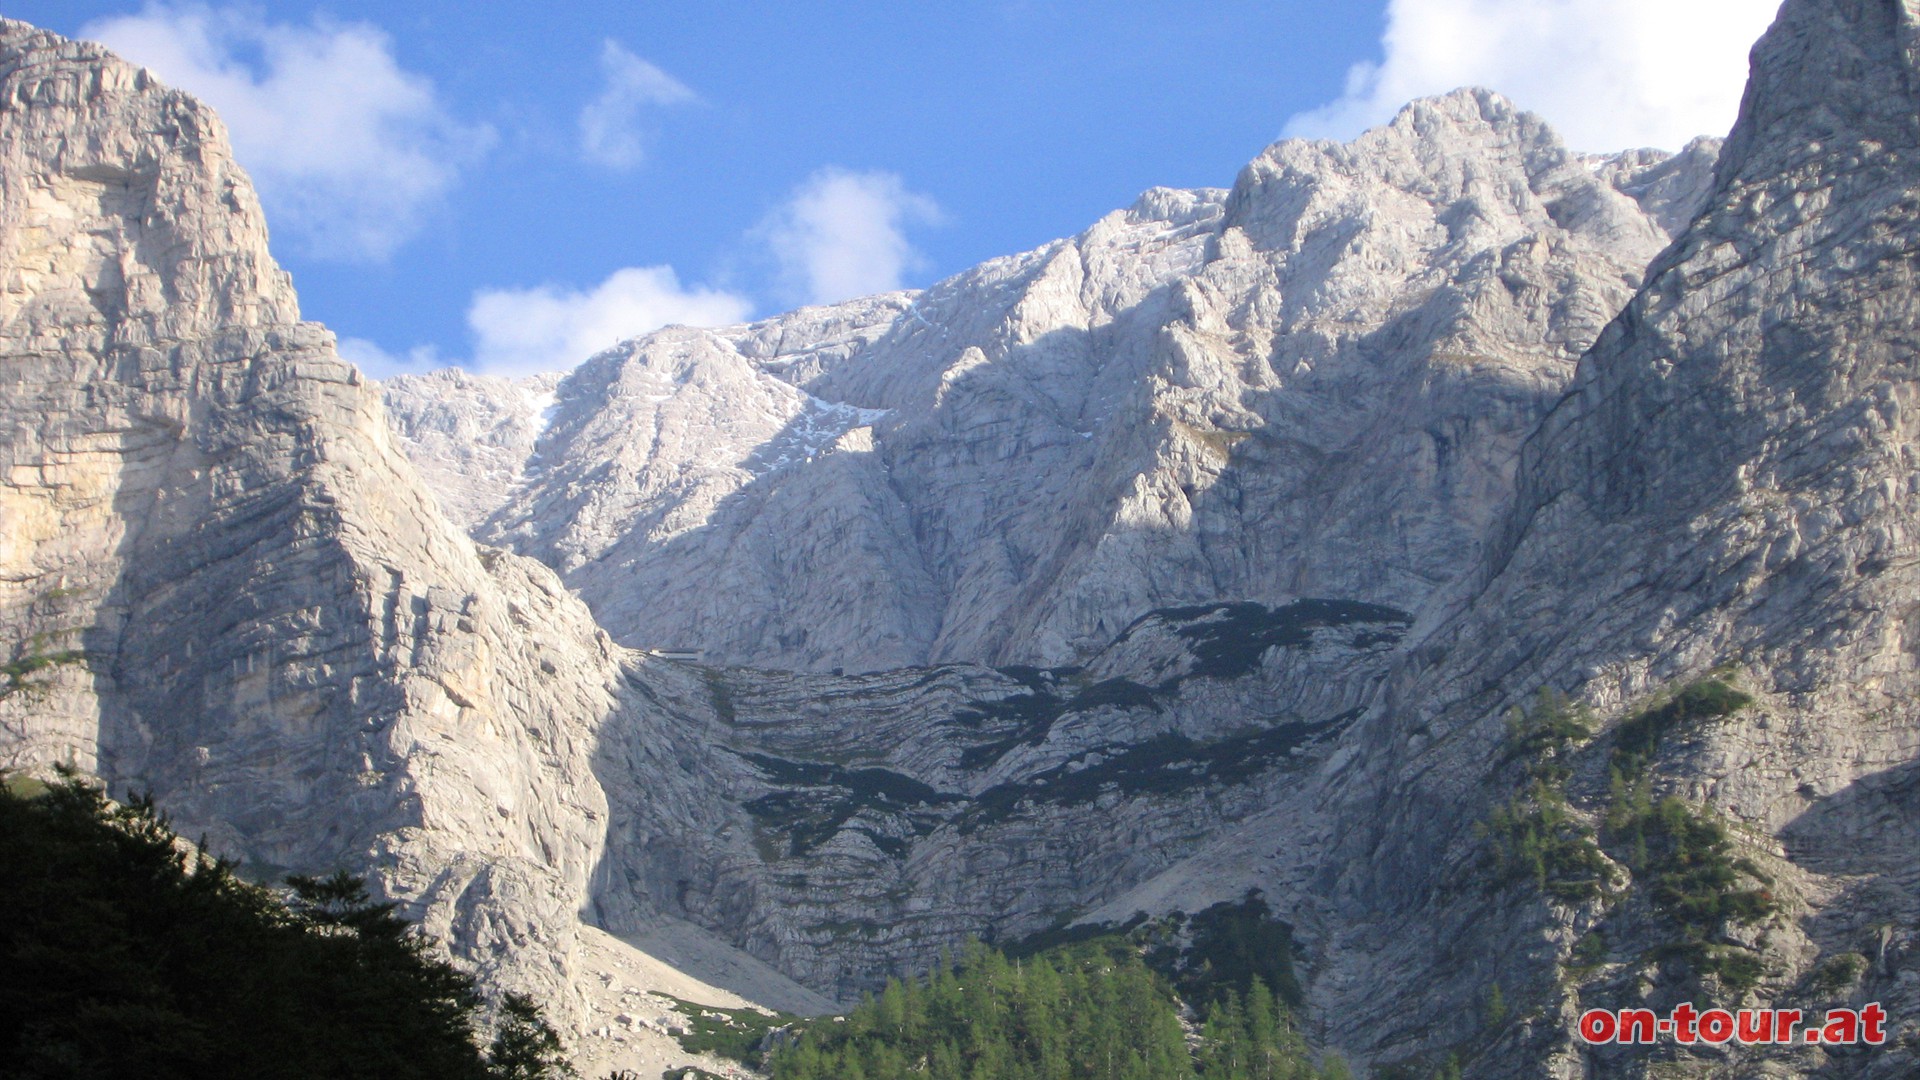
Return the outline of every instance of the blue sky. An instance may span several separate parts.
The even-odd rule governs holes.
[[[1733,117],[1748,47],[1772,14],[1772,0],[1278,0],[1192,4],[1008,0],[972,3],[378,3],[150,4],[71,0],[13,0],[4,12],[70,35],[97,37],[219,108],[267,206],[276,257],[294,273],[306,317],[326,322],[373,374],[454,363],[504,373],[568,366],[617,339],[671,321],[711,324],[891,287],[923,285],[980,261],[1074,233],[1151,185],[1228,186],[1241,165],[1282,134],[1349,137],[1411,97],[1470,83],[1490,85],[1549,118],[1581,149],[1680,144],[1691,133],[1723,134]]]

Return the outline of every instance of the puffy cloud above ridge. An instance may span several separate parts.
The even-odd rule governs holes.
[[[486,288],[476,291],[466,313],[472,344],[471,360],[445,358],[434,346],[416,346],[402,353],[391,352],[371,340],[347,336],[339,339],[339,354],[375,378],[455,366],[487,374],[514,377],[567,370],[604,349],[668,325],[720,326],[743,321],[752,315],[753,305],[746,297],[719,289],[683,286],[671,266],[621,268],[593,287],[581,289],[549,284],[530,287]]]
[[[489,288],[476,292],[466,317],[474,339],[473,368],[491,374],[520,375],[567,369],[619,342],[672,324],[712,326],[741,322],[752,314],[753,305],[746,297],[710,287],[683,287],[671,266],[621,268],[593,288],[582,290],[546,285],[529,288]]]
[[[569,369],[613,344],[669,325],[720,326],[753,318],[758,306],[742,292],[707,285],[684,285],[672,266],[620,268],[596,286],[584,289],[551,284],[528,287],[493,287],[476,290],[466,315],[473,346],[470,360],[454,362],[430,347],[417,347],[397,355],[366,339],[342,338],[340,352],[376,378],[452,364],[485,373],[515,376]],[[909,191],[897,174],[826,168],[816,172],[746,237],[777,268],[777,287],[789,301],[826,304],[903,287],[905,275],[922,264],[905,231],[910,224],[940,222],[941,211],[931,198]]]
[[[814,172],[755,232],[778,266],[779,286],[786,298],[804,303],[824,304],[902,288],[906,275],[925,264],[905,233],[910,224],[938,225],[945,215],[931,198],[908,190],[900,176],[884,171],[858,172],[831,166]]]
[[[1734,121],[1747,74],[1749,49],[1777,12],[1777,0],[1408,0],[1389,0],[1382,62],[1354,65],[1341,99],[1288,120],[1286,136],[1348,138],[1391,117],[1407,101],[1468,85],[1487,86],[1544,117],[1576,150],[1607,151],[1643,146],[1677,149],[1695,135],[1724,135]]]
[[[97,19],[81,29],[81,36],[96,40],[210,104],[227,124],[239,160],[255,180],[275,226],[313,257],[343,261],[383,261],[414,235],[459,177],[494,141],[491,127],[460,122],[444,107],[431,81],[398,65],[388,36],[374,25],[317,19],[309,25],[270,22],[250,9],[150,4],[138,14]]]

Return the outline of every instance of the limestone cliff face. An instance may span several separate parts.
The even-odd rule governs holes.
[[[1911,2],[1790,2],[1756,51],[1753,77],[1702,218],[1651,271],[1649,284],[1596,347],[1571,394],[1529,445],[1510,537],[1496,553],[1498,576],[1476,607],[1538,620],[1519,582],[1573,580],[1571,568],[1591,556],[1581,618],[1562,618],[1540,661],[1591,679],[1590,697],[1606,702],[1641,691],[1652,682],[1727,662],[1746,674],[1762,703],[1750,716],[1706,729],[1671,755],[1671,786],[1755,830],[1790,865],[1791,923],[1769,947],[1771,994],[1804,992],[1809,969],[1849,951],[1872,959],[1862,982],[1844,991],[1910,1018],[1920,1014],[1914,824],[1920,751],[1915,620],[1919,584],[1914,402],[1920,386],[1920,314],[1913,271],[1920,243],[1920,11]],[[1911,1020],[1905,1052],[1860,1062],[1803,1050],[1800,1067],[1892,1077],[1914,1070]]]
[[[1919,11],[1896,0],[1791,0],[1755,52],[1753,79],[1701,215],[1649,269],[1646,283],[1585,356],[1568,392],[1521,451],[1514,499],[1477,570],[1446,590],[1409,636],[1415,644],[1354,734],[1352,760],[1283,818],[1227,836],[1176,874],[1171,888],[1215,874],[1268,881],[1315,930],[1320,966],[1312,983],[1329,1037],[1389,1062],[1465,1048],[1473,1076],[1907,1076],[1915,1069],[1912,1020],[1896,1023],[1895,1049],[1848,1055],[1814,1049],[1591,1051],[1570,1037],[1576,1010],[1593,1004],[1669,1006],[1691,994],[1743,995],[1666,960],[1675,929],[1648,909],[1644,880],[1616,899],[1550,902],[1533,889],[1488,887],[1485,840],[1472,828],[1518,788],[1502,715],[1544,685],[1576,694],[1610,724],[1655,692],[1717,670],[1757,700],[1732,715],[1673,728],[1648,766],[1654,790],[1723,819],[1780,909],[1754,925],[1728,927],[1713,946],[1758,958],[1760,975],[1744,999],[1813,1009],[1879,999],[1897,1017],[1920,1010],[1915,821],[1920,715],[1916,710],[1914,416],[1920,324],[1912,269],[1920,242]],[[1603,832],[1615,729],[1568,757],[1571,809]],[[1501,1028],[1460,1007],[1497,985],[1521,1015]],[[1850,952],[1866,959],[1855,978],[1831,977],[1833,960]],[[1422,1029],[1396,1018],[1443,1017]]]
[[[548,420],[559,374],[546,374],[514,379],[474,374],[452,368],[421,374],[402,374],[385,381],[380,389],[384,406],[404,449],[449,520],[469,531],[477,527],[519,488],[529,467],[538,468],[535,445]]]
[[[612,809],[603,874],[596,882],[594,919],[617,933],[635,935],[663,912],[706,926],[809,984],[850,1000],[889,974],[920,971],[973,936],[1007,941],[1050,928],[1179,863],[1227,825],[1259,812],[1325,762],[1384,676],[1410,620],[1403,612],[1375,605],[1313,600],[1275,609],[1249,603],[1195,606],[1146,616],[1084,668],[1042,669],[948,665],[845,677],[650,662],[635,672],[637,690],[668,723],[611,724],[603,730],[600,772]]]
[[[800,690],[778,710],[763,683],[728,715],[771,742],[811,732],[784,757],[751,763],[772,786],[735,789],[749,816],[789,846],[759,853],[762,865],[793,858],[796,825],[816,851],[805,892],[779,894],[776,882],[727,895],[787,895],[806,914],[827,898],[858,894],[891,843],[911,885],[861,902],[888,915],[867,926],[824,911],[794,935],[767,901],[702,917],[782,940],[789,964],[854,955],[875,964],[939,935],[944,922],[1020,928],[1037,882],[1087,881],[1050,899],[1065,911],[1111,894],[1093,918],[1228,899],[1250,883],[1289,914],[1309,951],[1314,1032],[1374,1064],[1438,1065],[1450,1052],[1466,1055],[1472,1076],[1907,1076],[1915,1068],[1911,1020],[1898,1023],[1893,1049],[1848,1056],[1807,1047],[1653,1053],[1589,1051],[1571,1038],[1578,1009],[1592,1004],[1667,1006],[1694,994],[1812,1009],[1880,999],[1896,1016],[1920,1016],[1920,967],[1914,966],[1916,761],[1911,402],[1918,354],[1912,250],[1920,243],[1915,10],[1902,2],[1791,2],[1756,53],[1757,74],[1705,200],[1652,215],[1683,230],[1605,331],[1596,330],[1567,393],[1516,449],[1512,486],[1487,499],[1482,548],[1427,595],[1399,656],[1314,669],[1304,683],[1323,696],[1294,717],[1327,724],[1253,778],[1206,777],[1226,797],[1212,817],[1099,775],[1082,807],[1037,794],[1067,774],[1011,773],[1027,787],[1013,803],[1035,824],[964,831],[992,792],[876,718],[871,742],[831,725],[775,719],[806,700],[844,712],[841,683]],[[1545,686],[1574,694],[1593,708],[1603,730],[1567,757],[1571,811],[1598,832],[1619,796],[1608,789],[1616,726],[1650,696],[1715,670],[1756,699],[1731,715],[1668,732],[1648,767],[1654,794],[1723,822],[1778,909],[1753,924],[1725,926],[1711,946],[1759,965],[1750,990],[1667,960],[1673,926],[1623,861],[1606,855],[1615,892],[1581,902],[1548,900],[1536,887],[1494,878],[1478,825],[1522,783],[1507,751],[1506,713]],[[1162,715],[1255,715],[1254,700],[1294,700],[1280,687],[1286,648],[1262,652],[1255,668],[1162,689],[1165,657],[1187,670],[1197,652],[1143,650],[1135,633],[1095,657],[1092,669],[1158,692],[1112,703],[1091,723],[1060,713],[1026,746],[1099,747],[1097,765],[1151,743]],[[857,800],[856,766],[883,761],[927,780],[891,807]],[[857,368],[806,384],[834,399],[916,415],[898,402],[829,390],[857,385]],[[1008,913],[997,923],[930,868],[946,863]],[[957,684],[956,722],[1001,690]],[[1490,1025],[1480,1005],[1497,985],[1511,1018]],[[881,711],[889,723],[938,699],[896,700]],[[1161,529],[1170,544],[1193,542],[1197,517]],[[1335,562],[1305,581],[1334,594],[1343,580]],[[1832,975],[1841,956],[1865,958],[1852,980]],[[1130,855],[1134,864],[1102,877],[1099,867]],[[1125,837],[1100,836],[1100,825],[1121,819]],[[1486,333],[1473,318],[1454,324],[1460,334]]]
[[[1562,901],[1490,872],[1482,823],[1521,783],[1503,717],[1546,685],[1588,703],[1604,730],[1565,756],[1568,812],[1597,827],[1608,810],[1617,722],[1651,694],[1714,670],[1756,699],[1740,711],[1672,729],[1646,765],[1653,790],[1727,822],[1736,851],[1767,879],[1778,910],[1711,943],[1759,961],[1749,999],[1807,1007],[1878,997],[1903,1024],[1920,1015],[1914,543],[1915,249],[1920,243],[1920,14],[1899,0],[1792,0],[1761,47],[1741,121],[1724,149],[1584,159],[1490,93],[1427,100],[1352,144],[1280,143],[1224,191],[1155,191],[1081,235],[938,284],[716,331],[669,329],[595,357],[559,385],[550,411],[515,385],[446,375],[389,384],[386,405],[298,312],[213,116],[94,48],[0,22],[0,648],[0,765],[77,761],[115,784],[151,787],[183,827],[261,868],[363,867],[494,985],[538,990],[597,1064],[635,1066],[648,988],[690,984],[628,943],[784,1005],[826,1006],[772,969],[842,997],[973,935],[1013,937],[1068,919],[1197,908],[1259,886],[1303,942],[1311,1038],[1373,1064],[1427,1068],[1458,1052],[1476,1077],[1911,1075],[1914,1044],[1853,1058],[1808,1049],[1607,1055],[1573,1043],[1576,1010],[1730,990],[1661,959],[1674,943],[1624,859],[1607,853],[1607,895]],[[697,647],[767,668],[662,661],[617,647],[594,617],[628,645]],[[1815,973],[1846,951],[1867,963],[1844,987]],[[1477,1005],[1499,986],[1512,1015],[1494,1024]],[[552,565],[471,543],[463,525]]]
[[[612,706],[617,651],[548,570],[531,561],[479,549],[438,513],[396,445],[377,397],[318,326],[301,322],[288,279],[271,260],[255,195],[210,111],[93,46],[0,21],[0,464],[0,647],[10,667],[0,694],[0,765],[12,769],[69,761],[102,777],[115,792],[151,789],[182,830],[258,870],[362,868],[496,985],[533,989],[571,1020],[575,915],[601,851],[607,803],[592,775],[593,726]]]
[[[1480,90],[1422,102],[1351,144],[1281,142],[1246,168],[1232,190],[1155,190],[1072,239],[980,266],[923,292],[865,299],[715,331],[668,329],[593,358],[566,381],[527,478],[477,535],[549,562],[624,644],[702,647],[713,660],[776,667],[872,669],[931,660],[1071,664],[1094,654],[1134,618],[1160,607],[1238,597],[1273,604],[1323,594],[1410,608],[1472,561],[1506,485],[1517,446],[1704,191],[1716,146],[1704,140],[1676,158],[1644,152],[1599,160],[1569,153],[1539,120]]]

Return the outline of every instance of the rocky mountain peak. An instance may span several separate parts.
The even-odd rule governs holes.
[[[1546,122],[1488,89],[1467,88],[1408,104],[1391,121],[1348,142],[1289,140],[1274,144],[1242,171],[1227,205],[1226,226],[1244,229],[1258,249],[1300,255],[1309,236],[1327,242],[1328,222],[1398,224],[1407,242],[1425,243],[1452,268],[1474,252],[1502,248],[1525,237],[1551,235],[1602,250],[1659,249],[1671,236],[1638,199],[1650,169],[1690,163],[1664,155],[1598,157],[1570,152]]]
[[[1492,93],[1470,90],[1418,103],[1351,145],[1284,141],[1245,168],[1232,191],[1155,189],[1073,238],[988,263],[922,291],[806,309],[739,328],[663,330],[590,360],[557,388],[559,407],[530,468],[478,534],[554,565],[624,643],[701,647],[712,659],[785,667],[869,669],[937,659],[1069,663],[1089,657],[1131,620],[1159,607],[1239,596],[1280,604],[1314,590],[1411,608],[1473,556],[1515,446],[1669,238],[1670,225],[1690,219],[1710,176],[1711,141],[1675,157],[1646,152],[1597,159],[1568,152],[1544,124]],[[447,471],[441,453],[408,440],[423,469]],[[756,602],[715,601],[709,581]],[[388,397],[409,432],[408,404]],[[1386,505],[1420,508],[1377,518]]]
[[[1575,1045],[1567,1021],[1584,1002],[1646,1002],[1737,985],[1681,966],[1675,949],[1745,957],[1754,1001],[1811,1002],[1835,957],[1896,1016],[1920,1016],[1913,857],[1920,686],[1920,485],[1915,484],[1920,222],[1912,6],[1887,0],[1792,0],[1756,53],[1757,75],[1729,147],[1581,156],[1498,95],[1472,89],[1417,103],[1355,143],[1277,143],[1225,190],[1155,189],[1081,232],[932,285],[715,329],[667,328],[594,356],[556,385],[447,374],[392,380],[380,400],[297,310],[210,113],[94,49],[7,23],[0,39],[0,354],[12,378],[0,403],[0,762],[21,768],[74,758],[116,785],[150,786],[179,822],[260,871],[360,867],[493,986],[537,991],[595,1061],[630,1068],[657,990],[719,995],[634,948],[813,1010],[976,935],[1007,940],[1079,919],[1198,909],[1256,887],[1292,927],[1313,1041],[1424,1075],[1457,1051],[1477,1076],[1603,1075],[1632,1063]],[[1725,872],[1769,880],[1763,923],[1720,923],[1688,942],[1652,895],[1660,872],[1619,843],[1618,748],[1655,713],[1679,720],[1629,763],[1648,800],[1722,834]],[[1501,868],[1497,823],[1525,814],[1547,785],[1594,888]],[[1572,693],[1594,729],[1529,762],[1515,742],[1541,687]],[[1852,1067],[1800,1048],[1696,1063],[1743,1077]],[[1865,1066],[1871,1076],[1911,1073],[1910,1048]],[[1668,707],[1704,685],[1718,705],[1699,716]],[[1477,1006],[1497,990],[1516,1006],[1503,1025]],[[705,649],[699,663],[620,645]]]
[[[16,270],[0,300],[0,333],[28,347],[58,347],[55,336],[83,332],[93,353],[193,336],[228,327],[257,327],[298,322],[298,310],[290,279],[268,255],[266,227],[250,181],[233,161],[223,126],[211,112],[186,95],[160,87],[149,72],[122,62],[95,44],[67,40],[17,21],[0,19],[0,72],[9,92],[0,105],[9,115],[0,152],[0,224],[16,246],[0,253]]]
[[[1537,689],[1569,691],[1594,710],[1596,738],[1563,758],[1567,804],[1596,822],[1594,851],[1632,863],[1616,846],[1621,796],[1607,785],[1632,723],[1685,686],[1730,679],[1751,702],[1723,716],[1673,725],[1644,768],[1652,795],[1726,825],[1781,907],[1761,925],[1718,927],[1715,947],[1752,956],[1759,1000],[1793,1000],[1823,959],[1863,947],[1906,956],[1914,942],[1866,946],[1864,926],[1913,924],[1909,825],[1920,675],[1913,630],[1920,573],[1910,542],[1920,524],[1912,458],[1920,317],[1911,267],[1920,242],[1920,130],[1915,129],[1911,5],[1793,0],[1755,50],[1755,75],[1710,193],[1692,224],[1649,268],[1646,282],[1580,361],[1575,380],[1520,452],[1515,501],[1481,567],[1438,595],[1355,747],[1358,763],[1332,787],[1379,823],[1320,866],[1347,903],[1367,895],[1377,914],[1329,935],[1333,985],[1364,985],[1372,978],[1340,959],[1392,922],[1437,920],[1536,950],[1537,963],[1465,967],[1446,949],[1396,949],[1385,963],[1434,972],[1439,995],[1466,995],[1474,984],[1555,981],[1544,1008],[1611,1001],[1663,1004],[1694,985],[1685,969],[1614,954],[1588,969],[1568,953],[1582,935],[1657,944],[1681,932],[1636,893],[1506,910],[1504,936],[1485,930],[1491,900],[1446,884],[1486,849],[1470,825],[1512,805],[1510,709],[1535,709]],[[1724,1066],[1739,1077],[1839,1066],[1818,1054],[1758,1051]],[[1361,1029],[1417,1006],[1375,996],[1327,1003]],[[1536,1030],[1533,1051],[1570,1069],[1593,1053],[1560,1034],[1557,1049]],[[1920,1001],[1887,967],[1870,992],[1911,1013]],[[1893,1054],[1861,1075],[1898,1075],[1912,1066]]]
[[[1920,37],[1915,6],[1906,0],[1848,0],[1818,4],[1787,0],[1772,28],[1754,48],[1752,74],[1718,174],[1723,184],[1764,182],[1801,166],[1832,171],[1858,153],[1869,167],[1878,153],[1895,153],[1915,145],[1920,118],[1913,110],[1920,53]]]
[[[1913,15],[1904,5],[1790,3],[1755,51],[1755,76],[1718,169],[1715,191],[1689,233],[1652,266],[1647,285],[1584,360],[1572,390],[1523,453],[1516,529],[1537,530],[1561,514],[1590,514],[1592,529],[1687,528],[1700,542],[1655,560],[1721,558],[1772,548],[1798,552],[1787,564],[1836,566],[1837,549],[1810,561],[1809,545],[1858,548],[1846,561],[1878,567],[1899,542],[1881,530],[1905,531],[1886,519],[1913,512],[1901,496],[1873,492],[1904,473],[1904,405],[1916,343],[1903,263],[1914,245],[1912,188],[1920,170],[1920,130],[1912,116],[1920,95],[1902,35],[1911,35]],[[1700,602],[1730,602],[1773,576],[1750,564],[1739,587],[1715,573],[1719,590],[1698,579],[1686,594]],[[1836,598],[1848,589],[1837,577],[1820,588]]]
[[[404,456],[370,385],[336,355],[331,333],[300,320],[288,277],[272,262],[258,202],[208,108],[96,47],[7,21],[0,25],[0,359],[0,663],[0,769],[45,772],[64,762],[96,775],[112,792],[150,791],[177,825],[259,878],[351,868],[425,926],[492,987],[533,991],[570,1027],[582,1009],[576,914],[601,847],[605,798],[592,778],[586,729],[611,710],[617,656],[583,609],[542,566],[498,551],[484,553],[442,516]],[[624,945],[599,950],[606,963],[622,962]]]

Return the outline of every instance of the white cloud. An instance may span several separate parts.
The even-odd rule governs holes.
[[[80,32],[210,104],[228,125],[238,159],[254,178],[276,229],[291,232],[305,251],[319,258],[382,261],[414,234],[465,166],[483,153],[493,136],[489,128],[458,123],[444,109],[430,80],[399,67],[386,34],[369,24],[318,21],[306,26],[269,22],[247,9],[150,4],[137,15],[104,18],[87,24]]]
[[[904,275],[922,264],[922,258],[904,234],[909,224],[937,224],[943,219],[939,208],[931,198],[908,191],[899,176],[885,172],[857,172],[831,167],[816,172],[757,231],[780,267],[781,285],[790,298],[809,303],[829,303],[902,287]]]
[[[368,376],[377,379],[386,379],[399,374],[413,374],[422,373],[449,365],[440,355],[438,349],[431,345],[416,346],[401,354],[391,353],[371,340],[354,337],[340,337],[337,342],[337,352],[341,358],[353,364]]]
[[[467,317],[475,342],[474,368],[491,374],[520,375],[571,368],[592,355],[623,340],[672,324],[711,326],[744,321],[752,312],[752,303],[741,295],[703,287],[683,288],[670,266],[619,269],[594,289],[583,291],[547,286],[522,289],[486,289],[476,293]]]
[[[604,40],[600,61],[605,85],[599,95],[582,109],[579,119],[582,152],[590,161],[620,169],[636,168],[645,158],[643,119],[647,108],[691,101],[697,98],[693,91],[656,66],[636,56],[613,39]]]
[[[719,326],[751,318],[756,306],[749,297],[720,287],[683,285],[671,266],[621,268],[590,290],[555,286],[481,289],[475,293],[466,314],[473,345],[471,360],[450,360],[428,345],[397,355],[366,339],[342,337],[339,353],[375,378],[444,366],[514,376],[569,369],[610,346],[668,325]],[[826,168],[811,176],[782,207],[748,235],[770,252],[797,299],[822,304],[899,288],[904,274],[921,261],[903,233],[907,224],[939,222],[940,210],[932,200],[909,191],[894,174]]]
[[[1360,64],[1349,70],[1344,97],[1320,109],[1294,116],[1285,127],[1288,136],[1347,138],[1390,118],[1406,101],[1468,85],[1487,86],[1544,117],[1572,147],[1590,152],[1647,146],[1676,149],[1696,134],[1725,135],[1735,118],[1746,78],[1748,50],[1776,13],[1780,0],[1389,0],[1382,64]]]

